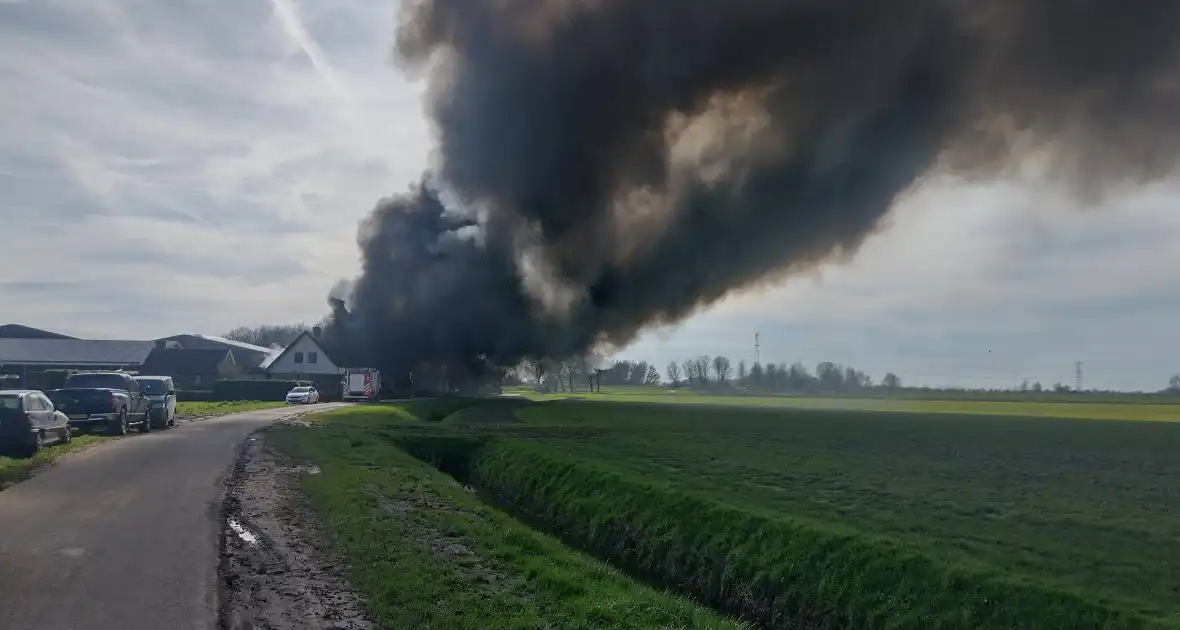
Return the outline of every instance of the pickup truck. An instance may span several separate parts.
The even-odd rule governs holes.
[[[96,430],[115,435],[126,435],[130,426],[137,426],[140,433],[148,433],[151,429],[151,402],[142,392],[139,384],[129,375],[119,372],[94,372],[90,373],[76,373],[67,377],[63,388],[45,392],[58,410],[67,415],[71,427],[76,431],[87,431]]]

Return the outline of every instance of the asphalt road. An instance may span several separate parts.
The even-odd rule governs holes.
[[[0,629],[43,630],[208,630],[215,628],[217,608],[218,512],[222,481],[234,461],[237,448],[252,431],[302,409],[283,408],[221,417],[107,443],[66,458],[31,479],[0,493]]]

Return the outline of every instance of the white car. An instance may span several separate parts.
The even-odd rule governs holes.
[[[286,396],[286,402],[290,404],[314,404],[319,402],[320,396],[315,387],[307,386],[300,386],[292,389]]]

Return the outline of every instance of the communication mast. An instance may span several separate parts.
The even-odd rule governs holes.
[[[754,335],[754,345],[755,361],[755,365],[760,365],[760,333],[756,332]]]

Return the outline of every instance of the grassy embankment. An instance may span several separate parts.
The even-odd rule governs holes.
[[[31,458],[0,456],[0,489],[27,478],[33,472],[65,455],[113,438],[109,436],[97,435],[78,435],[68,444],[59,444],[47,446]],[[285,405],[283,403],[252,401],[233,401],[229,402],[182,402],[177,404],[177,416],[191,418],[202,418],[275,407]]]
[[[393,576],[409,567],[413,575],[462,573],[461,563],[413,533],[426,521],[528,588],[548,588],[537,575],[521,570],[520,557],[538,561],[564,550],[545,547],[540,558],[492,542],[505,518],[401,451],[409,451],[499,496],[541,527],[639,577],[685,593],[714,608],[770,627],[891,628],[1180,628],[1180,541],[1176,497],[1180,496],[1180,425],[1167,423],[1046,420],[1036,418],[786,409],[635,405],[565,401],[513,409],[488,403],[433,423],[455,407],[430,414],[430,407],[349,410],[329,415],[318,429],[284,428],[278,436],[284,449],[317,462],[325,473],[304,479],[313,506],[326,518],[330,537],[353,565],[355,581],[379,610],[418,609],[430,623],[446,624],[432,603],[452,596],[425,579],[397,585]],[[502,621],[494,609],[477,606],[464,609],[463,628]],[[565,575],[583,603],[597,574],[571,571]],[[565,586],[541,598],[559,607]],[[408,618],[386,616],[381,619],[396,628]],[[391,514],[388,505],[413,506]]]

